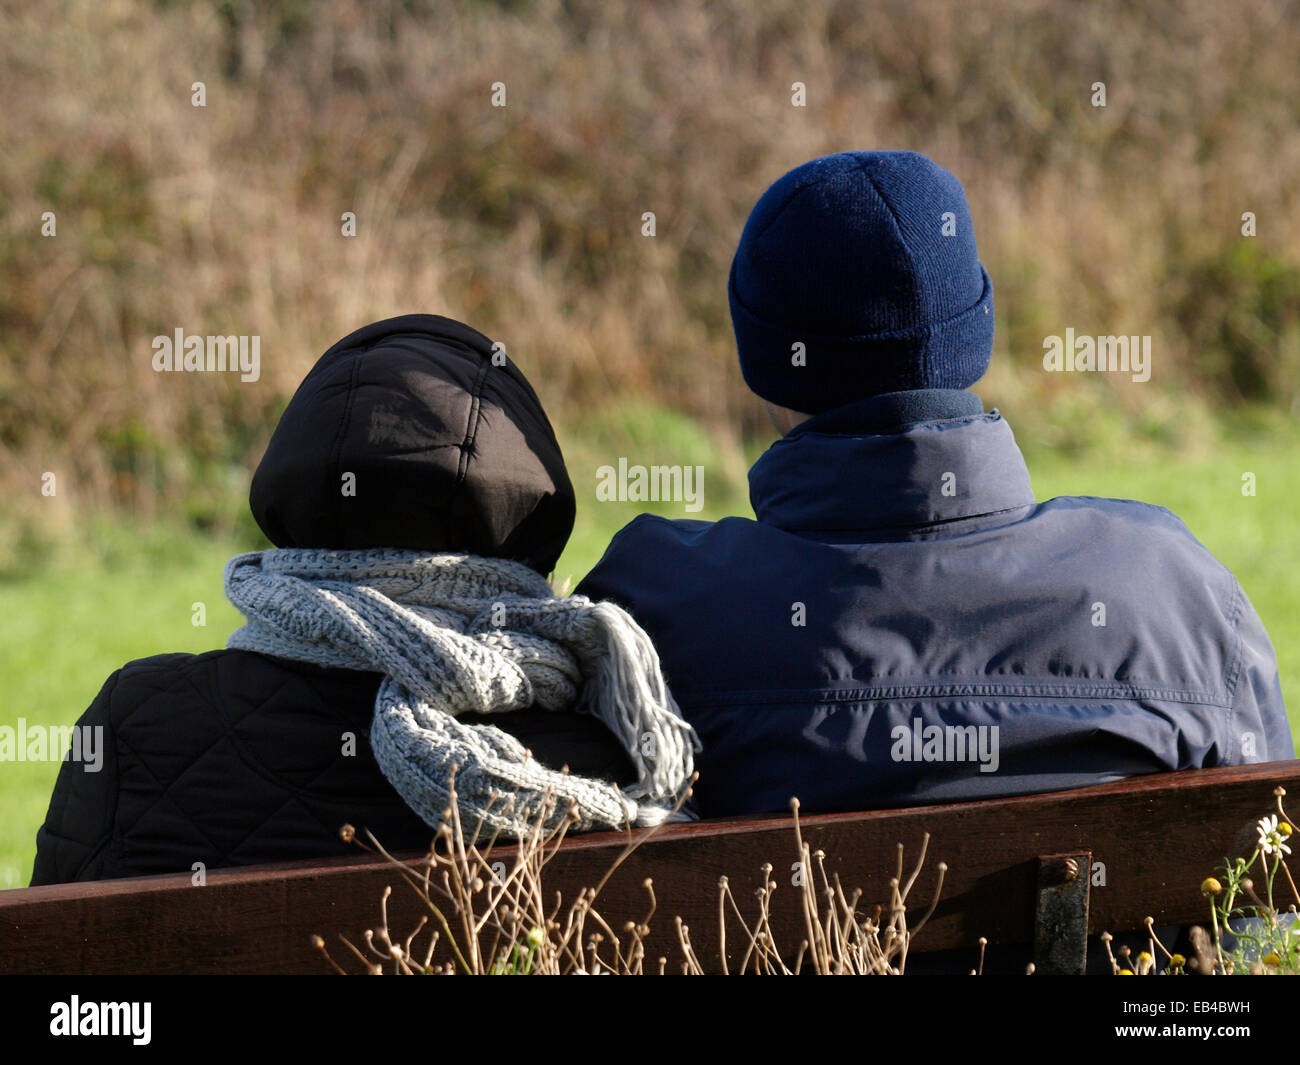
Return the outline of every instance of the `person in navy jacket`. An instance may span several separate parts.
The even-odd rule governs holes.
[[[619,532],[577,592],[622,604],[651,635],[678,703],[703,740],[695,798],[704,818],[787,810],[796,795],[804,811],[844,811],[1067,789],[1152,772],[1293,758],[1274,648],[1239,583],[1168,509],[1128,500],[1068,496],[1038,503],[1009,424],[968,390],[988,369],[993,339],[992,284],[979,260],[964,189],[955,177],[916,152],[851,152],[816,159],[786,174],[761,197],[747,221],[730,273],[730,305],[743,375],[784,434],[749,471],[755,520],[733,517],[713,523],[642,515]]]

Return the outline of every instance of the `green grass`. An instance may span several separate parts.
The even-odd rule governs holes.
[[[612,535],[640,513],[653,513],[672,518],[714,520],[730,515],[753,516],[748,500],[747,461],[742,451],[714,437],[688,417],[648,404],[624,404],[616,414],[597,415],[560,434],[578,505],[575,529],[554,573],[556,587],[572,589],[601,557]],[[683,502],[597,501],[597,470],[603,466],[617,467],[619,457],[626,457],[630,465],[680,465],[686,462],[704,467],[702,510],[688,513]]]
[[[110,673],[128,660],[166,651],[199,651],[220,647],[240,619],[221,594],[222,565],[241,545],[158,531],[141,535],[111,526],[96,529],[94,554],[79,561],[54,561],[28,578],[0,583],[0,641],[5,685],[0,721],[52,725],[74,723]],[[1291,432],[1274,432],[1264,438],[1227,445],[1212,457],[1190,461],[1147,456],[1126,464],[1072,458],[1035,446],[1028,459],[1038,499],[1070,493],[1141,499],[1167,506],[1179,514],[1201,541],[1237,574],[1268,628],[1277,650],[1294,728],[1300,733],[1300,577],[1296,564],[1300,522],[1294,470],[1300,467],[1300,440]],[[595,419],[562,435],[579,503],[578,527],[556,571],[557,583],[575,584],[599,558],[612,534],[641,510],[709,519],[729,514],[750,515],[745,478],[746,458],[687,419],[647,407],[624,411],[616,420]],[[0,763],[0,888],[23,886],[30,878],[35,833],[43,819],[59,763]],[[706,467],[704,510],[687,515],[681,504],[596,503],[596,469],[622,456],[639,463],[681,462],[684,454]],[[1257,497],[1241,496],[1242,472],[1256,473]],[[193,603],[206,603],[206,628],[191,625]]]
[[[223,646],[227,635],[238,625],[239,614],[223,599],[221,570],[231,551],[226,545],[204,543],[185,553],[155,561],[147,557],[120,561],[106,568],[98,563],[55,567],[33,579],[0,585],[0,647],[3,651],[5,685],[0,720],[11,725],[19,718],[44,726],[73,724],[91,702],[109,675],[128,660],[166,651],[202,651]],[[23,886],[29,881],[35,852],[35,833],[44,818],[59,764],[55,762],[0,762],[0,808],[6,814],[0,822],[0,889]],[[206,603],[206,627],[191,625],[193,603]]]

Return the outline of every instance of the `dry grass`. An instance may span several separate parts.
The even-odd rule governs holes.
[[[741,1],[613,5],[598,3],[193,3],[76,0],[57,5],[0,6],[0,91],[5,113],[0,169],[0,449],[12,521],[48,469],[61,474],[62,498],[40,512],[42,533],[104,503],[145,516],[183,506],[196,521],[225,521],[281,403],[324,347],[366,321],[417,309],[460,316],[505,342],[561,423],[637,395],[706,419],[724,436],[762,429],[736,370],[724,295],[728,263],[747,211],[765,186],[790,167],[822,152],[861,147],[910,147],[928,153],[964,179],[997,295],[999,341],[985,393],[1066,447],[1087,431],[1088,411],[1119,408],[1133,424],[1192,446],[1213,446],[1194,416],[1197,395],[1219,402],[1262,397],[1289,408],[1300,386],[1299,130],[1290,107],[1300,95],[1300,21],[1284,0],[1242,6],[1191,0],[1154,11],[1051,0],[965,5],[932,0],[756,5]],[[1069,381],[1037,372],[1042,336],[1070,325],[1082,332],[1155,334],[1159,361],[1152,386]],[[263,377],[257,385],[151,372],[151,338],[180,326],[190,333],[246,333],[262,337]],[[1240,250],[1242,211],[1256,212],[1260,235]],[[1107,82],[1108,107],[1088,106],[1091,83]],[[41,212],[57,213],[58,238],[39,236]],[[340,236],[342,212],[357,212],[357,237]],[[791,107],[792,82],[807,83],[808,107]],[[490,107],[491,85],[506,82],[507,107]],[[639,235],[645,210],[657,213],[657,237]],[[191,107],[192,82],[207,84],[207,107]]]
[[[633,835],[598,883],[567,902],[546,886],[546,871],[573,820],[562,818],[556,824],[544,809],[535,820],[532,833],[512,848],[505,862],[494,856],[495,837],[479,847],[461,823],[453,779],[451,801],[428,854],[415,868],[391,856],[372,835],[367,849],[382,855],[428,911],[404,937],[390,930],[388,908],[391,886],[383,892],[380,925],[366,932],[363,947],[340,935],[351,960],[371,974],[560,975],[638,975],[669,970],[668,956],[647,957],[646,942],[658,905],[652,879],[645,879],[646,913],[638,919],[607,919],[598,905],[603,889],[628,856],[658,831],[654,827]],[[737,972],[765,975],[817,975],[904,974],[910,941],[935,911],[947,866],[941,863],[933,899],[913,929],[908,924],[908,898],[925,861],[929,837],[926,833],[915,868],[904,878],[902,844],[888,903],[863,916],[860,891],[846,892],[837,875],[827,876],[824,852],[811,850],[800,834],[797,800],[792,802],[796,851],[803,874],[798,885],[806,935],[798,944],[778,943],[771,922],[770,900],[776,888],[770,863],[763,866],[752,917],[744,914],[725,875],[718,884],[717,921],[725,973],[728,936],[745,947]],[[684,975],[704,975],[706,970],[693,945],[689,927],[677,916],[673,922],[678,955],[671,962]],[[312,942],[335,972],[347,973],[318,934]],[[343,839],[359,843],[351,826],[344,826]]]
[[[404,937],[390,930],[388,904],[393,887],[384,889],[379,926],[365,932],[363,947],[340,935],[347,963],[373,975],[641,975],[677,971],[688,976],[708,973],[680,916],[673,918],[675,956],[650,956],[645,947],[659,906],[652,878],[644,881],[647,900],[644,916],[632,919],[601,912],[600,894],[627,857],[659,831],[654,827],[632,835],[596,885],[567,901],[549,886],[547,869],[576,817],[551,819],[553,805],[538,812],[530,835],[511,848],[505,862],[494,853],[495,837],[478,846],[479,831],[464,832],[452,778],[451,799],[428,855],[415,867],[390,855],[372,835],[368,847],[345,825],[342,837],[384,857],[427,911]],[[772,922],[771,899],[777,888],[770,862],[761,867],[762,880],[747,916],[725,875],[718,881],[716,915],[721,973],[732,973],[728,954],[744,946],[735,973],[759,975],[905,975],[910,944],[936,910],[948,866],[940,861],[933,897],[918,918],[909,917],[909,899],[926,859],[931,836],[925,832],[915,865],[905,874],[903,845],[899,844],[887,902],[864,910],[862,890],[846,891],[837,874],[827,874],[825,852],[812,850],[802,837],[797,798],[791,801],[802,936],[798,943],[780,942]],[[1127,944],[1112,950],[1113,935],[1103,931],[1101,938],[1113,975],[1300,974],[1300,895],[1286,861],[1293,831],[1280,786],[1274,790],[1275,812],[1258,823],[1259,841],[1250,857],[1232,861],[1200,887],[1210,907],[1211,929],[1191,928],[1192,957],[1172,952],[1156,934],[1154,917],[1146,916],[1147,946],[1135,954]],[[350,971],[331,955],[325,940],[316,934],[312,944],[338,974]],[[979,938],[979,965],[970,975],[982,974],[987,939]]]

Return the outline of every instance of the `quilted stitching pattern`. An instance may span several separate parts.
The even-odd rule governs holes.
[[[415,850],[427,845],[432,833],[386,783],[369,749],[368,732],[379,676],[293,664],[246,652],[221,650],[199,655],[161,655],[127,664],[101,696],[112,757],[101,772],[115,777],[103,781],[68,763],[63,767],[38,844],[37,883],[188,871],[200,861],[210,868],[351,852],[337,834],[344,822],[367,827],[390,847]],[[355,734],[355,756],[343,755],[344,732]]]
[[[369,732],[380,675],[290,662],[247,651],[221,650],[198,655],[165,654],[129,663],[111,677],[79,723],[105,726],[106,759],[102,771],[91,775],[72,762],[62,765],[44,827],[39,832],[34,884],[191,871],[194,861],[211,868],[355,853],[337,834],[344,822],[372,831],[389,849],[418,850],[428,845],[433,833],[388,784],[370,752]],[[554,768],[567,762],[577,771],[625,782],[634,775],[612,735],[593,719],[532,710],[493,717]],[[343,755],[344,732],[355,735],[355,755]]]

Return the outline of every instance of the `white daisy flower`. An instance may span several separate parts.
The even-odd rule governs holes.
[[[1280,854],[1290,854],[1291,850],[1285,841],[1290,832],[1279,831],[1278,819],[1276,815],[1271,815],[1260,819],[1256,829],[1259,835],[1259,845],[1262,851],[1266,855],[1276,852]]]

